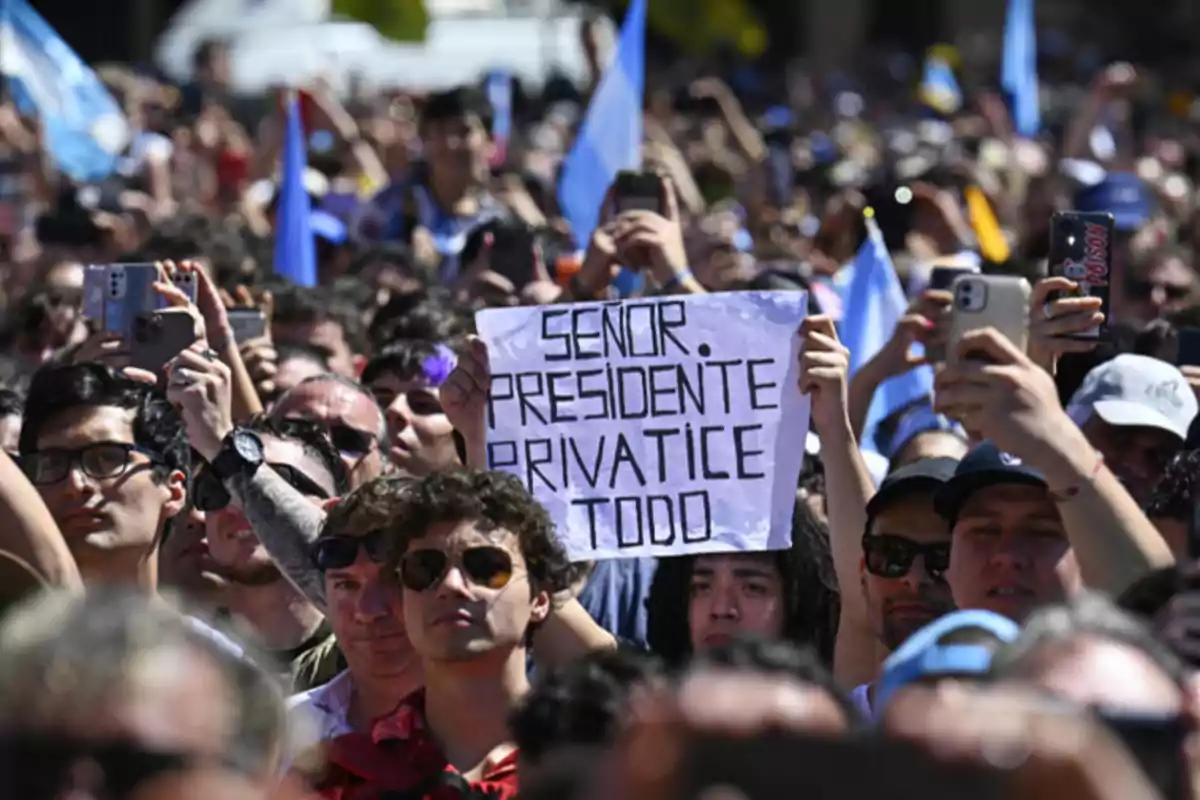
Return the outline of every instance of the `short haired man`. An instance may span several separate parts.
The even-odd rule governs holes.
[[[229,494],[207,468],[198,471],[194,483],[194,505],[205,514],[206,541],[212,562],[227,582],[224,594],[225,606],[232,614],[249,624],[280,665],[288,669],[289,682],[296,688],[299,670],[323,672],[318,666],[309,664],[308,653],[320,649],[329,661],[338,659],[336,647],[331,644],[332,633],[320,610],[310,603],[284,576],[258,540],[241,510],[231,503]],[[270,465],[290,486],[318,507],[348,492],[348,477],[339,455],[317,427],[310,423],[259,416],[247,421],[243,429],[256,433],[262,442],[264,463]]]
[[[1082,588],[1079,567],[1060,515],[1042,473],[998,449],[992,442],[984,442],[971,451],[959,464],[953,477],[939,490],[934,501],[939,514],[951,524],[951,552],[946,577],[958,608],[989,610],[1019,622],[1038,607],[1058,602]]]
[[[449,377],[458,360],[446,345],[417,341],[405,340],[391,344],[370,360],[363,372],[362,379],[385,413],[389,436],[387,445],[389,461],[397,468],[417,477],[435,470],[460,466],[454,439],[454,429],[441,404],[440,389]]]
[[[507,718],[529,686],[526,676],[526,648],[533,628],[545,620],[551,611],[551,595],[568,587],[572,572],[547,513],[511,474],[457,470],[432,474],[411,483],[396,482],[377,506],[356,518],[355,528],[395,530],[401,519],[398,573],[403,593],[403,614],[408,637],[424,668],[427,686],[407,697],[393,713],[375,722],[364,739],[334,741],[329,755],[342,768],[332,770],[318,787],[321,797],[338,798],[349,787],[370,787],[430,797],[447,779],[460,787],[488,791],[500,799],[517,796],[516,748],[510,742]],[[370,775],[345,767],[354,760],[338,747],[385,748],[391,757],[385,773]]]
[[[1198,402],[1186,379],[1177,367],[1159,359],[1137,354],[1122,354],[1093,368],[1067,404],[1066,411],[1133,497],[1140,502],[1144,502],[1174,456],[1182,449],[1190,424],[1197,414]]]
[[[355,380],[336,373],[325,373],[305,379],[279,399],[271,412],[272,418],[306,420],[322,428],[339,453],[350,475],[351,488],[358,487],[382,474],[385,466],[385,457],[382,446],[387,430],[383,414],[369,391]]]
[[[328,362],[332,371],[351,378],[357,375],[365,362],[368,344],[361,311],[349,300],[326,288],[290,286],[275,293],[270,335],[277,344],[295,344],[316,347],[329,354]]]
[[[112,582],[135,585],[152,592],[157,588],[157,551],[166,523],[184,508],[190,453],[181,417],[161,394],[98,363],[46,366],[35,375],[27,396],[20,446],[22,467],[49,508],[86,582]]]
[[[862,540],[860,578],[869,624],[886,653],[892,653],[914,633],[954,609],[954,604],[945,576],[950,560],[950,530],[934,508],[934,493],[953,477],[958,461],[951,458],[929,458],[910,463],[889,474],[867,504],[867,525]],[[863,715],[871,716],[873,684],[862,684],[851,695]]]

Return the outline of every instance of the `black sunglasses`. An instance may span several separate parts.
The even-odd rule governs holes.
[[[317,425],[327,436],[335,449],[341,454],[355,458],[359,458],[370,452],[377,437],[371,433],[357,429],[341,423],[335,423],[327,425],[315,423],[310,419],[298,418],[287,418],[287,421],[300,422]]]
[[[1176,284],[1167,284],[1145,280],[1129,280],[1126,286],[1127,292],[1132,299],[1141,300],[1148,299],[1153,293],[1156,288],[1161,288],[1166,298],[1172,301],[1179,301],[1188,298],[1192,291],[1190,287]]]
[[[47,449],[19,456],[19,463],[28,478],[36,485],[51,485],[64,480],[74,465],[78,464],[85,475],[96,480],[106,480],[118,478],[131,466],[131,454],[138,453],[146,457],[151,464],[162,464],[161,456],[136,444],[116,442],[97,442],[81,448],[71,449]]]
[[[895,579],[904,577],[909,571],[916,557],[922,556],[926,572],[936,580],[942,580],[949,564],[950,550],[950,543],[920,544],[903,537],[887,534],[869,535],[863,537],[862,544],[867,572],[878,577]]]
[[[507,585],[513,576],[514,566],[511,555],[502,548],[491,546],[481,546],[465,549],[459,556],[462,571],[471,582],[481,587],[497,590]],[[415,592],[423,592],[435,586],[445,577],[451,565],[451,558],[445,551],[434,549],[419,549],[407,553],[401,558],[398,570],[400,581],[405,588]]]
[[[341,569],[349,567],[356,561],[360,545],[372,562],[382,564],[386,559],[386,542],[384,531],[372,531],[363,536],[333,535],[323,537],[316,540],[311,549],[310,556],[313,566],[322,573],[332,569]]]
[[[206,512],[218,511],[227,507],[231,500],[229,493],[223,484],[210,469],[202,469],[195,476],[192,487],[192,504],[195,509]],[[330,498],[329,492],[295,467],[287,464],[270,463],[269,465],[286,483],[304,495],[326,500]]]
[[[49,799],[63,796],[63,791],[72,788],[74,777],[81,765],[86,764],[99,773],[100,783],[98,796],[120,798],[132,795],[141,785],[166,774],[183,772],[210,764],[218,764],[244,774],[251,774],[252,770],[220,757],[209,758],[189,752],[149,748],[137,742],[120,740],[92,742],[57,736],[21,736],[0,742],[0,769],[5,775],[0,781],[13,797]]]

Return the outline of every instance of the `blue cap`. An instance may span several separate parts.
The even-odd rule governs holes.
[[[877,431],[875,443],[880,452],[891,459],[919,434],[932,431],[948,432],[966,440],[966,435],[961,426],[942,415],[935,413],[926,401],[911,406],[902,413],[890,437],[882,437],[882,431]]]
[[[990,633],[1001,643],[1009,643],[1017,639],[1020,629],[1016,623],[994,612],[976,609],[951,612],[930,623],[913,634],[885,660],[874,698],[874,711],[877,718],[898,690],[921,679],[960,676],[978,676],[986,673],[990,667],[993,649],[980,644],[939,644],[940,640],[952,633],[968,629],[982,629]]]
[[[325,211],[316,210],[310,213],[310,227],[313,235],[323,239],[335,245],[340,245],[346,241],[347,235],[347,228],[339,219]]]
[[[1136,174],[1114,172],[1109,174],[1099,183],[1081,188],[1076,194],[1074,203],[1076,210],[1086,212],[1109,213],[1113,215],[1116,229],[1122,231],[1135,231],[1147,222],[1153,210],[1153,200],[1144,182]]]
[[[1044,475],[1039,471],[1026,465],[1017,458],[1000,450],[993,442],[985,441],[970,450],[959,463],[954,475],[935,495],[934,502],[937,513],[947,520],[953,521],[970,495],[979,490],[996,484],[1014,484],[1046,487]]]

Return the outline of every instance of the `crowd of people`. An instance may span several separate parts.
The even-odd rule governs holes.
[[[469,798],[872,797],[1172,800],[1200,796],[1200,573],[1196,573],[1199,368],[1181,357],[1199,309],[1196,134],[1139,88],[1145,78],[1126,63],[1100,69],[1089,88],[1047,86],[1074,99],[1063,124],[1031,139],[1015,137],[1001,97],[969,84],[961,109],[936,114],[896,75],[866,90],[798,78],[785,88],[740,72],[678,85],[652,80],[645,107],[645,167],[661,189],[655,209],[619,209],[611,191],[586,247],[576,248],[555,196],[557,172],[602,69],[586,34],[593,86],[515,87],[511,133],[497,143],[487,96],[475,85],[434,93],[361,91],[345,99],[316,84],[301,95],[318,286],[291,284],[274,248],[285,105],[230,94],[226,48],[210,41],[195,53],[196,82],[180,88],[122,66],[98,69],[138,132],[116,175],[76,185],[55,172],[39,123],[0,105],[7,187],[0,200],[6,386],[0,394],[0,795],[16,798]],[[488,469],[490,349],[473,327],[479,309],[614,300],[620,271],[637,272],[645,296],[757,291],[807,292],[796,387],[811,411],[801,468],[787,549],[572,562],[551,516],[516,475]],[[155,263],[164,313],[188,316],[195,342],[154,371],[131,365],[131,344],[85,316],[85,264]],[[855,255],[876,225],[911,304],[875,353],[850,353],[839,336]],[[952,332],[952,294],[927,282],[939,266],[1025,278],[1031,290],[1023,344],[991,327]],[[1048,265],[1052,211],[1110,212],[1116,226],[1107,306]],[[934,391],[866,426],[882,384],[936,361]],[[266,320],[251,336],[234,321]]]

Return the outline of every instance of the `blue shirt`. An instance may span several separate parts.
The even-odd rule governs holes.
[[[646,606],[658,561],[652,558],[608,559],[596,562],[588,581],[577,599],[598,624],[617,638],[647,649],[647,611]]]

